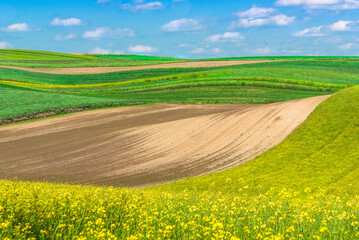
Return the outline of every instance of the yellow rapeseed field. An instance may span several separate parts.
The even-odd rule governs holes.
[[[153,192],[149,191],[107,188],[101,187],[60,185],[56,184],[19,182],[15,181],[0,181],[0,239],[133,239],[281,239],[354,239],[359,238],[359,197],[335,196],[327,196],[324,191],[317,191],[314,195],[309,188],[300,193],[284,189],[275,195],[272,191],[260,194],[261,186],[249,186],[242,180],[235,182],[228,179],[228,184],[238,184],[240,194],[236,196],[210,192],[183,191],[175,194]],[[253,191],[259,193],[253,196]]]

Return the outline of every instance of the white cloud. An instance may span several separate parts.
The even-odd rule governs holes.
[[[64,35],[58,34],[55,36],[55,40],[58,41],[64,41],[73,39],[77,38],[77,35],[76,34],[72,34]]]
[[[52,26],[79,26],[83,24],[81,20],[77,18],[68,18],[64,19],[56,18],[52,20],[50,24]]]
[[[123,9],[129,9],[133,11],[134,12],[144,12],[150,10],[159,10],[164,8],[164,7],[163,3],[159,1],[149,2],[148,3],[143,0],[138,0],[133,3],[134,4],[129,3],[123,4],[121,5]]]
[[[261,48],[254,50],[254,53],[257,54],[262,55],[266,55],[272,52],[273,52],[271,48],[267,47],[263,48]]]
[[[276,9],[272,8],[261,8],[255,6],[255,4],[252,8],[246,11],[240,11],[235,14],[237,17],[244,18],[259,18],[266,17],[270,15],[275,12],[276,12]]]
[[[321,32],[323,26],[317,26],[319,27],[314,27],[305,29],[301,31],[294,33],[293,36],[298,37],[313,37],[324,36],[325,34]]]
[[[278,0],[275,4],[278,6],[296,6],[303,5],[304,7],[311,8],[318,8],[334,10],[358,9],[359,7],[359,1],[357,0]]]
[[[279,14],[281,15],[277,15],[269,18],[269,21],[274,23],[275,25],[282,26],[286,26],[293,22],[295,19],[295,17],[290,17],[283,14]]]
[[[329,5],[336,4],[342,1],[340,0],[278,0],[276,3],[276,5],[281,6],[288,6],[305,5]]]
[[[170,22],[162,26],[162,30],[165,31],[169,32],[188,31],[194,31],[203,29],[203,27],[199,22],[199,21],[194,19],[182,18],[183,19],[178,19]]]
[[[0,49],[10,49],[14,47],[14,45],[8,42],[4,41],[0,42]]]
[[[10,25],[9,26],[5,28],[1,28],[1,31],[8,32],[22,32],[31,31],[31,30],[28,25],[27,23],[18,23]]]
[[[127,37],[131,37],[135,36],[134,31],[130,29],[127,28],[123,29],[118,29],[112,30],[111,28],[107,27],[102,27],[91,31],[86,31],[82,36],[83,38],[92,39],[98,39],[107,37],[118,38]]]
[[[351,49],[354,44],[352,43],[349,43],[341,45],[337,48],[345,50]]]
[[[279,14],[279,15],[272,16],[267,18],[243,18],[233,22],[232,23],[230,27],[231,29],[239,27],[249,28],[250,27],[262,26],[269,25],[286,26],[293,22],[295,19],[295,17],[290,17],[283,14]]]
[[[227,33],[220,34],[216,34],[209,37],[205,40],[212,42],[235,42],[239,41],[243,39],[243,36],[238,32],[225,32]]]
[[[329,26],[330,29],[334,31],[348,31],[352,30],[350,25],[352,25],[355,23],[352,21],[347,21],[341,20]]]
[[[98,28],[92,31],[86,31],[82,36],[83,38],[92,39],[99,39],[105,37],[109,34],[110,28],[108,27],[100,27],[102,28]]]
[[[158,51],[159,50],[155,48],[150,46],[144,46],[142,45],[132,46],[133,45],[129,46],[128,51],[128,52],[137,54],[138,53],[142,54],[147,53],[153,53]]]
[[[189,53],[194,54],[200,54],[204,52],[204,48],[197,48],[193,50]]]
[[[99,47],[97,47],[88,51],[90,52],[88,53],[95,54],[117,54],[119,55],[124,54],[124,51],[119,50],[115,51],[114,51],[107,49],[103,49]]]
[[[163,8],[165,6],[161,3],[163,2],[156,1],[158,2],[152,2],[141,4],[138,5],[134,7],[134,10],[138,10],[136,11],[143,10],[141,11],[150,10],[159,10]]]
[[[254,5],[251,9],[243,12],[238,12],[234,14],[239,18],[232,22],[229,29],[234,29],[240,27],[248,28],[251,27],[271,25],[278,26],[287,26],[295,20],[295,17],[285,15],[277,12],[277,10],[273,8],[259,8]]]

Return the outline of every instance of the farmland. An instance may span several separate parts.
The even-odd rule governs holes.
[[[232,66],[155,68],[92,74],[52,74],[0,67],[0,122],[6,126],[0,126],[0,174],[0,239],[261,239],[355,239],[359,237],[359,189],[358,184],[359,140],[359,63],[357,58],[335,57],[273,57],[258,59],[267,61]],[[33,68],[122,67],[195,62],[195,60],[123,55],[80,55],[18,50],[0,50],[0,65]],[[201,61],[248,61],[248,57],[224,59],[201,59]],[[7,124],[25,120],[32,122],[11,125]],[[62,116],[36,121],[32,120],[57,115]],[[97,110],[64,115],[68,113],[97,109]]]
[[[10,119],[34,115],[51,111],[58,113],[65,113],[72,108],[81,108],[90,109],[138,104],[169,103],[215,103],[219,104],[230,103],[270,103],[315,96],[331,94],[341,89],[358,84],[358,63],[355,59],[336,58],[332,59],[310,59],[272,62],[208,68],[183,68],[149,69],[98,74],[64,75],[37,73],[12,69],[0,68],[0,76],[1,106],[0,119]],[[17,96],[24,96],[27,101],[20,101]],[[33,104],[32,100],[41,102]],[[31,60],[37,64],[39,60]],[[14,56],[10,61],[16,61]]]
[[[358,236],[358,208],[357,187],[353,182],[357,181],[356,169],[353,165],[358,158],[357,144],[358,132],[357,120],[359,91],[358,87],[352,87],[337,93],[315,110],[306,123],[297,129],[289,138],[272,150],[252,161],[233,169],[214,174],[182,181],[158,187],[140,190],[134,190],[35,183],[2,181],[0,189],[1,195],[1,236],[20,239],[35,238],[74,239],[128,239],[171,239],[175,238],[192,239],[204,238],[225,239],[281,238],[354,239]],[[313,139],[313,146],[308,146],[308,154],[301,145],[301,138],[308,139],[309,135],[313,136],[313,130],[317,140]],[[294,151],[299,153],[297,160],[282,162]],[[335,148],[330,151],[323,150],[329,142],[329,148]],[[305,162],[301,163],[303,153],[307,155]],[[332,169],[327,170],[329,162],[334,164]],[[266,158],[279,160],[265,162]],[[309,180],[318,177],[318,182]],[[280,164],[284,164],[284,169],[280,168]],[[276,189],[267,189],[272,185]],[[346,119],[342,123],[339,119]]]

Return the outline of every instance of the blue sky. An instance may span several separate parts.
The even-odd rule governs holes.
[[[290,55],[344,55],[359,56],[359,0],[246,0],[86,0],[54,0],[50,1],[30,0],[0,0],[0,48],[32,49],[74,53],[141,54],[191,58],[245,56]]]

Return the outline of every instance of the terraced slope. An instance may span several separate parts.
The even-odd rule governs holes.
[[[151,185],[228,169],[250,160],[279,143],[304,121],[310,112],[328,96],[317,97],[265,105],[212,105],[158,105],[118,109],[99,110],[19,125],[0,127],[0,147],[5,150],[0,152],[0,175],[4,178],[17,178],[23,180],[34,180],[90,184],[102,184],[118,186],[134,186]]]

